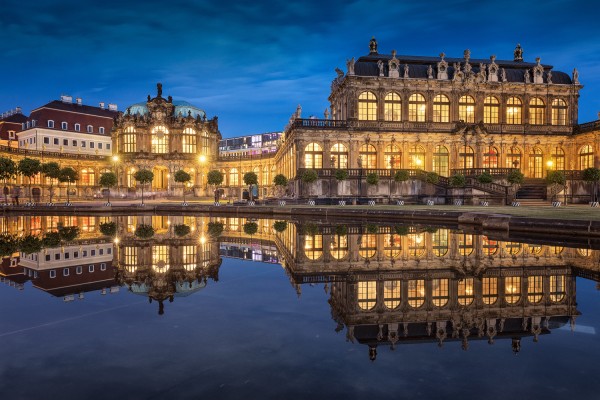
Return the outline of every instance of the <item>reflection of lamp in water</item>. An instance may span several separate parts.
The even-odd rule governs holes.
[[[423,240],[423,239],[422,235],[417,235],[415,238],[416,245],[417,244],[421,244]]]
[[[118,244],[120,240],[117,236],[114,240],[114,243],[117,244]]]
[[[200,238],[200,242],[201,244],[205,244],[206,242],[206,238],[203,234]]]

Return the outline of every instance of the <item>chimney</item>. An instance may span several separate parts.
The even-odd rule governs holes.
[[[82,104],[82,98],[78,97],[77,96],[76,101],[77,105],[81,106]]]
[[[112,103],[109,103],[108,105],[108,109],[111,111],[117,111],[117,105]]]
[[[61,95],[61,101],[64,103],[71,104],[72,102],[72,96],[66,95]]]
[[[105,108],[105,104],[104,102],[100,102],[99,105],[100,108],[103,109]]]

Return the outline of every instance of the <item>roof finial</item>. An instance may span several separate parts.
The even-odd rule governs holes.
[[[517,44],[517,45],[514,51],[514,61],[517,62],[523,62],[523,50],[520,44]]]
[[[370,50],[370,54],[378,54],[377,46],[378,46],[377,42],[374,36],[371,38],[369,46]]]
[[[158,82],[160,83],[157,83],[157,98],[161,98],[162,96],[162,83]]]

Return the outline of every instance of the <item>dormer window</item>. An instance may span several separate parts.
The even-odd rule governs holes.
[[[78,123],[77,122],[74,126],[75,131],[80,132],[81,128],[80,124]]]
[[[100,134],[104,134],[105,132],[104,127],[99,127],[99,132]]]
[[[67,130],[68,128],[68,123],[66,122],[62,122],[61,125],[61,129],[63,130]]]
[[[48,128],[54,128],[54,121],[52,120],[48,120],[47,124]]]
[[[8,131],[8,134],[10,140],[15,139],[15,131]]]
[[[88,125],[87,128],[87,133],[93,133],[93,127],[92,125]]]

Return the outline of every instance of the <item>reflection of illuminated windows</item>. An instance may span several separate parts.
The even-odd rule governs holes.
[[[489,305],[493,304],[497,301],[498,295],[498,278],[494,277],[484,277],[482,281],[482,299],[484,303]]]
[[[330,253],[333,258],[339,260],[343,259],[347,255],[348,249],[348,241],[346,235],[333,235],[330,247]]]
[[[482,236],[482,251],[484,255],[486,255],[490,256],[496,254],[496,253],[498,249],[498,242],[494,240],[492,240],[485,236]]]
[[[183,267],[188,271],[193,271],[196,267],[196,253],[197,247],[194,245],[185,245],[187,246],[183,246],[183,252],[182,256],[183,260]]]
[[[424,280],[408,280],[408,303],[410,307],[416,308],[420,307],[424,304],[425,298],[425,284]]]
[[[555,302],[559,302],[563,300],[566,294],[565,281],[565,276],[552,275],[550,278],[550,297],[551,301]]]
[[[433,305],[437,307],[441,307],[445,306],[448,302],[449,294],[449,288],[448,290],[449,283],[449,279],[432,279],[432,301]]]
[[[528,286],[528,301],[531,303],[538,303],[542,300],[543,294],[543,285],[542,276],[530,276],[527,278]]]
[[[397,258],[401,253],[402,248],[401,245],[401,236],[393,234],[386,234],[384,240],[385,241],[384,252],[386,257],[393,259]]]
[[[396,280],[397,281],[384,281],[384,305],[389,309],[393,309],[397,308],[400,304],[401,300],[401,282]]]
[[[375,306],[376,302],[376,281],[359,281],[358,284],[358,291],[357,295],[359,308],[366,310],[370,310]]]
[[[320,258],[323,254],[323,250],[322,235],[318,235],[310,236],[306,235],[305,238],[305,243],[304,250],[306,257],[310,260],[316,260]]]
[[[448,229],[439,229],[434,233],[432,235],[432,249],[435,256],[441,257],[447,254],[448,250]]]
[[[96,229],[96,217],[91,217],[87,216],[89,217],[80,217],[80,222],[79,227],[82,232],[94,232]]]
[[[156,216],[152,216],[152,226],[154,229],[156,234],[157,233],[163,233],[167,231],[169,227],[169,217],[167,216],[160,216],[154,215]]]
[[[137,225],[137,216],[128,216],[127,219],[127,230],[130,234],[131,233],[135,232]]]
[[[516,255],[520,253],[522,249],[522,245],[521,243],[511,242],[507,242],[505,245],[505,249],[507,253],[512,255]]]
[[[583,257],[587,257],[591,256],[591,250],[589,249],[578,248],[577,251],[578,255],[579,255]]]
[[[521,277],[514,276],[510,277],[505,277],[505,299],[508,304],[513,304],[517,303],[520,299],[521,295]]]
[[[240,226],[240,222],[239,218],[231,218],[227,219],[229,230],[230,231],[238,231]]]
[[[459,236],[459,254],[465,256],[466,256],[470,255],[473,251],[473,235],[470,235],[464,234]]]
[[[468,278],[458,281],[458,304],[464,306],[470,305],[473,301],[474,297],[473,278]]]
[[[359,255],[364,258],[368,259],[374,257],[377,252],[377,236],[374,234],[363,234],[359,249]]]
[[[138,259],[138,248],[133,246],[127,246],[123,248],[123,261],[124,265],[128,271],[133,272],[137,269]]]
[[[537,255],[541,254],[542,250],[542,246],[540,245],[528,245],[528,249],[529,253],[533,255]]]
[[[424,233],[418,234],[408,234],[408,243],[409,255],[416,258],[422,257],[425,251],[425,242]]]
[[[549,246],[549,250],[550,254],[558,255],[561,254],[564,249],[564,247],[560,246]]]
[[[166,273],[169,268],[169,246],[163,245],[158,246],[152,246],[152,267],[155,272],[160,273]]]

